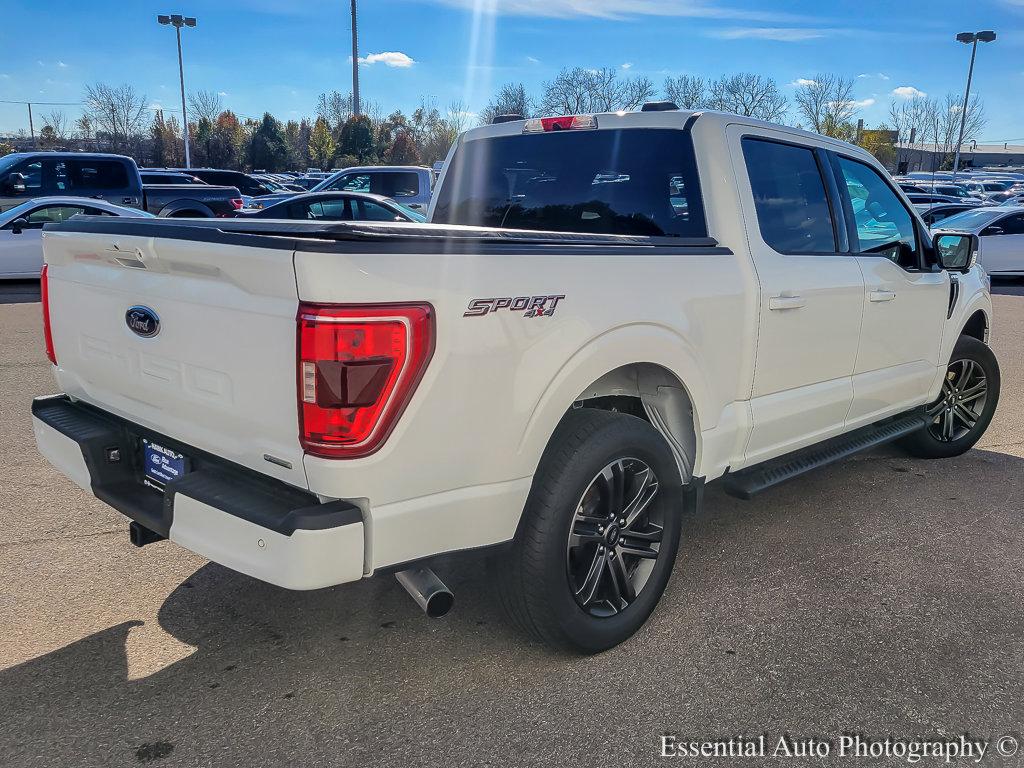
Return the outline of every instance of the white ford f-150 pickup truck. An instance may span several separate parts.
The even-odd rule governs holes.
[[[78,218],[45,229],[43,295],[46,347],[61,394],[33,402],[38,449],[67,477],[128,517],[134,544],[167,539],[242,573],[291,589],[314,589],[394,572],[431,615],[445,612],[451,596],[428,568],[435,555],[492,546],[500,598],[516,624],[546,642],[583,652],[604,650],[631,636],[652,613],[669,579],[686,515],[713,479],[743,497],[866,448],[896,439],[916,457],[948,457],[969,449],[987,428],[998,400],[999,370],[988,341],[991,312],[987,275],[975,264],[976,236],[930,233],[878,162],[859,148],[819,135],[727,114],[686,112],[655,103],[638,112],[503,121],[463,133],[449,155],[425,225]]]

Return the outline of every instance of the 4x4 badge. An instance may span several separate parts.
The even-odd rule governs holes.
[[[469,302],[468,307],[463,316],[468,317],[478,317],[503,309],[517,312],[522,311],[525,317],[549,317],[553,315],[560,300],[565,298],[565,295],[544,295],[542,296],[528,296],[474,299]]]

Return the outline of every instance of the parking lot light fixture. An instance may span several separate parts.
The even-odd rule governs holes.
[[[971,84],[978,42],[993,42],[996,38],[996,32],[989,30],[974,32],[964,32],[957,34],[956,39],[959,42],[972,45],[972,50],[964,99],[961,110],[961,116],[959,132],[955,153],[952,174],[955,182],[959,166],[961,147],[964,135],[966,116],[968,108]]]
[[[182,116],[185,163],[185,168],[190,168],[189,130],[186,107],[183,68],[181,38],[180,33],[182,27],[195,27],[197,22],[196,17],[188,17],[177,14],[171,15],[158,15],[157,20],[160,25],[171,25],[175,27],[176,34],[181,94]]]

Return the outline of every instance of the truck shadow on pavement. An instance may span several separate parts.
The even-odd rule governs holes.
[[[981,449],[944,462],[921,462],[884,449],[807,476],[747,502],[735,501],[710,485],[704,509],[687,525],[674,576],[655,616],[629,643],[595,657],[574,659],[526,641],[504,623],[491,591],[482,554],[440,562],[436,570],[456,594],[456,607],[446,619],[429,621],[390,576],[310,593],[287,592],[208,563],[168,594],[158,613],[160,629],[196,651],[138,679],[130,679],[132,633],[144,623],[129,620],[0,673],[0,749],[6,765],[296,765],[440,764],[437,754],[454,755],[453,766],[494,760],[493,734],[500,733],[506,762],[545,760],[593,737],[595,728],[608,736],[593,761],[653,762],[655,735],[688,728],[709,737],[779,726],[837,735],[850,725],[883,733],[986,732],[1024,722],[1024,691],[1019,664],[1024,647],[1020,510],[1024,501],[1024,459]]]

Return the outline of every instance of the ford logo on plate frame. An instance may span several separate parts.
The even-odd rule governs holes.
[[[126,325],[132,332],[141,337],[150,338],[158,334],[160,329],[160,321],[158,316],[155,311],[148,307],[140,305],[130,307],[126,312],[125,317]]]

